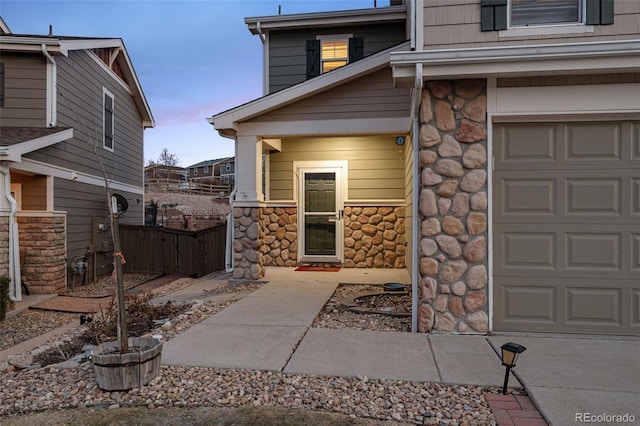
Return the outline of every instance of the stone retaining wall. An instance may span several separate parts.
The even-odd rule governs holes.
[[[25,250],[25,256],[21,270],[22,274],[22,281],[26,283],[30,294],[47,294],[58,293],[66,288],[66,263],[65,258],[66,224],[65,217],[27,217],[17,216],[21,252]]]
[[[420,182],[419,209],[421,225],[420,254],[419,310],[418,327],[420,332],[441,332],[484,333],[488,330],[487,257],[487,179],[486,80],[427,81],[422,95],[420,117]]]

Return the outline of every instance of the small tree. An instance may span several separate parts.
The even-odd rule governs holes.
[[[160,155],[156,164],[158,164],[166,166],[179,167],[180,165],[180,161],[176,155],[176,154],[169,153],[168,149],[164,148],[160,154]]]

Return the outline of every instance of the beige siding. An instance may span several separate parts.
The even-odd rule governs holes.
[[[594,25],[594,33],[505,37],[500,38],[498,31],[481,32],[480,27],[480,0],[455,0],[444,2],[426,0],[424,10],[424,50],[515,45],[538,44],[570,43],[636,39],[640,34],[640,1],[615,1],[615,16],[613,25]]]
[[[98,151],[111,179],[143,187],[143,132],[142,121],[131,94],[91,58],[89,53],[82,51],[71,51],[68,58],[63,57],[57,58],[58,100],[58,127],[74,127],[74,139],[25,155],[29,158],[80,172],[101,176],[100,167],[95,153],[90,149],[89,144],[98,146]],[[103,86],[115,96],[114,120],[115,124],[114,139],[114,153],[102,148],[102,128],[103,112],[102,108]]]
[[[390,69],[384,69],[358,79],[309,98],[261,116],[259,122],[278,121],[320,120],[360,118],[406,117],[410,108],[410,94],[409,89],[394,89]]]
[[[377,136],[371,137],[310,138],[300,139],[286,139],[282,141],[282,152],[270,154],[270,200],[294,200],[293,161],[318,161],[347,160],[349,177],[348,186],[348,200],[370,200],[405,199],[404,150],[395,144],[395,136]]]
[[[410,136],[406,138],[405,149],[404,175],[405,183],[405,218],[406,253],[405,260],[408,271],[412,271],[413,264],[412,263],[412,253],[414,233],[413,226],[413,182],[414,184],[413,169],[414,154],[413,151],[413,138]]]
[[[553,76],[527,77],[499,78],[497,81],[497,87],[530,87],[553,86],[583,85],[600,84],[613,84],[636,83],[640,83],[640,73],[625,73],[621,74],[609,74],[587,75]]]
[[[0,56],[0,62],[4,63],[5,77],[5,100],[4,107],[0,107],[0,126],[25,127],[46,127],[46,63],[43,55],[31,55],[8,53],[3,52]]]

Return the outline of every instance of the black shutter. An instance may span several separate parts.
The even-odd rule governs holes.
[[[355,37],[348,40],[348,62],[351,63],[363,58],[364,56],[364,43],[362,37]]]
[[[307,79],[320,75],[320,40],[306,40],[306,75]]]
[[[614,23],[614,0],[587,0],[586,5],[586,24],[591,25],[610,25]]]
[[[481,31],[490,31],[503,30],[507,29],[507,0],[481,0]]]

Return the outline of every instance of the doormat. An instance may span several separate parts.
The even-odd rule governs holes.
[[[296,267],[295,271],[307,271],[326,272],[339,272],[341,268],[339,267],[331,267],[311,266],[301,266],[297,268]]]

